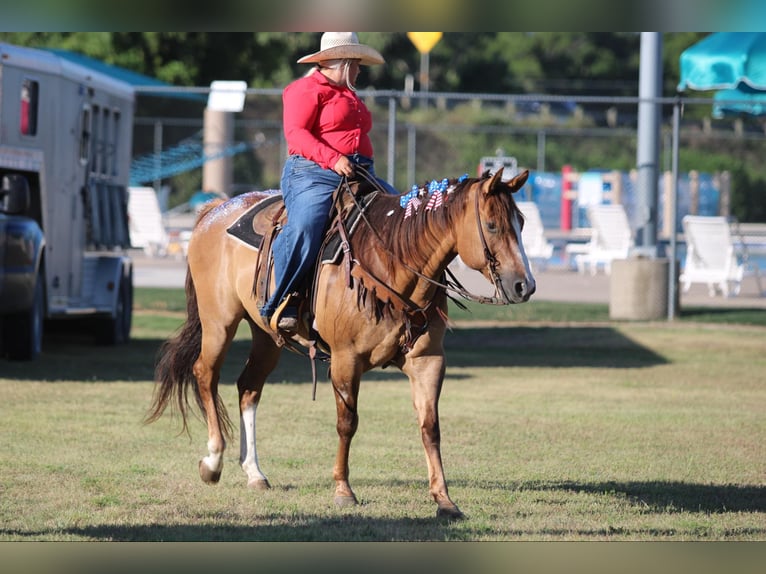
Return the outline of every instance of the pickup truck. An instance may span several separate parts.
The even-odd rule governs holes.
[[[42,344],[43,322],[45,315],[45,284],[42,274],[42,261],[45,244],[43,232],[36,221],[21,214],[28,211],[30,200],[30,191],[27,179],[18,174],[7,174],[2,177],[0,189],[0,354],[14,360],[33,360],[40,354]]]

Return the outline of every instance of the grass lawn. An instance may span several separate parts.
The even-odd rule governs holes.
[[[600,306],[540,305],[537,312],[511,322],[504,316],[451,313],[456,325],[446,338],[448,368],[440,405],[443,458],[452,497],[469,518],[458,522],[439,522],[428,493],[425,463],[406,377],[392,369],[376,370],[365,376],[360,395],[360,425],[351,450],[351,481],[362,504],[346,510],[333,507],[331,474],[336,445],[334,402],[321,365],[317,401],[311,401],[310,366],[306,358],[286,351],[268,386],[258,414],[259,458],[274,488],[266,492],[247,491],[244,473],[238,467],[238,443],[228,445],[221,483],[212,487],[200,482],[196,462],[205,453],[206,431],[202,421],[191,421],[191,438],[179,434],[180,422],[167,415],[151,426],[141,424],[152,395],[153,360],[160,344],[182,321],[185,304],[178,290],[137,290],[132,343],[121,347],[93,347],[89,342],[61,334],[48,337],[41,359],[34,363],[0,362],[0,436],[5,437],[0,462],[0,540],[111,541],[419,541],[766,540],[766,328],[740,314],[740,323],[681,320],[672,323],[609,322]],[[249,348],[244,328],[233,344],[224,369],[220,394],[236,418],[236,378]]]

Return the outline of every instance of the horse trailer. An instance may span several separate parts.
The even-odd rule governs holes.
[[[0,43],[0,326],[0,354],[11,359],[28,360],[36,358],[41,351],[43,326],[74,319],[69,325],[87,325],[100,344],[116,344],[128,341],[131,326],[133,290],[127,205],[135,95],[132,85],[72,62],[52,52]]]

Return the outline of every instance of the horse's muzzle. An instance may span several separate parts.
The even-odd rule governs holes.
[[[533,295],[536,290],[536,281],[532,278],[523,277],[525,278],[518,279],[512,282],[512,293],[506,293],[506,296],[511,303],[520,303],[528,301],[531,296]]]

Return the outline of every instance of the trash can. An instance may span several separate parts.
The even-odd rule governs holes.
[[[618,260],[613,260],[611,264],[609,313],[611,319],[638,320],[649,320],[666,319],[668,314],[668,284],[669,260],[664,258],[633,257],[628,259]]]

